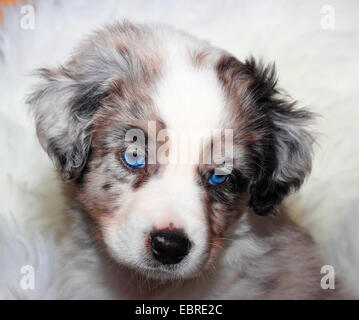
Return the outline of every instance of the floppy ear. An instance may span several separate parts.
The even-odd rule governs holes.
[[[311,169],[311,162],[313,138],[306,128],[313,114],[302,109],[295,109],[295,103],[287,100],[276,87],[277,83],[274,65],[265,66],[251,58],[244,63],[246,72],[252,79],[249,88],[251,108],[255,108],[261,115],[261,121],[260,125],[264,133],[259,145],[255,151],[257,155],[256,161],[258,165],[255,171],[256,172],[249,185],[249,205],[258,215],[264,215],[276,212],[276,207],[291,190],[298,189]]]
[[[34,113],[38,138],[43,148],[54,162],[61,174],[62,180],[71,180],[77,178],[86,163],[89,150],[91,137],[90,128],[91,118],[101,104],[101,100],[105,97],[105,90],[99,85],[99,81],[91,81],[91,77],[87,77],[80,73],[65,67],[61,67],[56,69],[41,69],[37,71],[42,79],[36,89],[29,97],[27,102],[31,107]]]

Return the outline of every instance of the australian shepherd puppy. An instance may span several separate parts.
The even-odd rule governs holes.
[[[99,29],[83,41],[68,61],[60,67],[39,69],[41,80],[28,99],[34,113],[39,141],[55,164],[62,179],[68,207],[69,229],[63,241],[57,263],[58,296],[64,298],[141,298],[150,299],[169,298],[294,299],[344,297],[340,285],[336,283],[335,290],[324,290],[321,286],[323,260],[311,237],[288,219],[279,204],[289,192],[299,188],[311,168],[312,138],[306,127],[312,117],[277,89],[274,65],[265,66],[251,58],[241,62],[227,52],[170,27],[159,25],[136,25],[126,22]]]

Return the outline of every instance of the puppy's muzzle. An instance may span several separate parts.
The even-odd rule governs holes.
[[[159,231],[151,233],[151,249],[153,257],[160,262],[165,265],[172,264],[177,264],[182,261],[185,256],[189,253],[191,247],[191,243],[183,232],[175,231],[169,231]]]

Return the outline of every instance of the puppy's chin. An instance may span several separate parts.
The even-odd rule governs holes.
[[[141,268],[137,268],[137,272],[138,272],[147,278],[150,279],[162,281],[169,281],[184,280],[193,278],[197,277],[201,273],[200,269],[188,272],[189,271],[184,271],[180,268],[172,268],[174,269],[160,267],[158,268],[150,268],[145,267]]]

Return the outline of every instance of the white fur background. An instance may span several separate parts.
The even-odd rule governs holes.
[[[294,218],[310,232],[322,247],[326,256],[359,297],[359,110],[358,102],[359,38],[359,2],[355,0],[299,1],[272,0],[254,1],[213,1],[204,0],[168,1],[164,0],[52,1],[31,1],[35,8],[35,29],[21,29],[21,6],[4,8],[0,34],[0,260],[0,298],[57,298],[54,281],[59,276],[52,271],[58,242],[66,225],[61,209],[63,203],[58,182],[51,164],[39,145],[35,136],[33,122],[24,103],[24,98],[34,80],[29,75],[34,68],[59,64],[64,60],[79,37],[102,23],[124,18],[137,22],[162,22],[171,24],[226,49],[241,59],[251,54],[267,61],[276,61],[281,84],[302,106],[306,106],[320,115],[314,128],[318,135],[312,175],[299,193],[286,200]],[[20,284],[23,265],[32,265],[35,269],[35,290],[22,290]],[[335,14],[335,29],[323,29],[321,24],[325,18],[325,5],[330,5]]]

